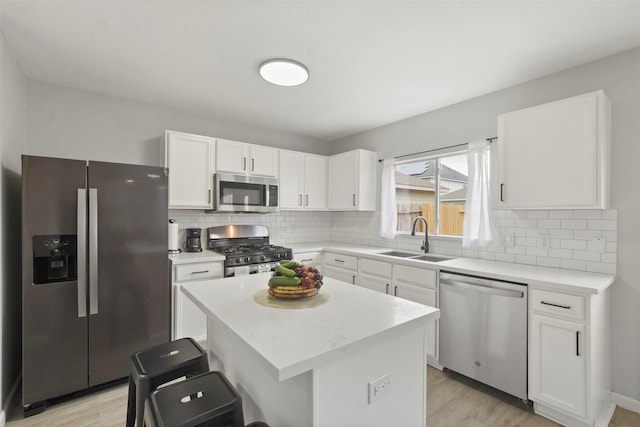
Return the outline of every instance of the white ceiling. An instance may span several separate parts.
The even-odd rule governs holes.
[[[282,130],[325,140],[333,140],[419,114],[616,53],[640,46],[640,1],[276,1],[272,0],[250,1],[97,1],[0,1],[1,29],[27,77],[52,83],[167,106],[199,114]],[[286,57],[305,63],[312,77],[304,86],[292,88],[277,87],[262,81],[256,69],[265,58]]]

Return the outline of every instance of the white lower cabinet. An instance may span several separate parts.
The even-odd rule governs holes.
[[[393,265],[391,263],[373,260],[365,258],[360,258],[358,261],[358,284],[363,287],[385,293],[390,293],[392,278]]]
[[[436,271],[363,258],[358,258],[358,285],[364,287],[430,306],[438,308],[437,295],[437,275]],[[428,324],[427,347],[428,360],[433,364],[437,365],[437,356],[438,324],[436,320]]]
[[[347,283],[356,284],[357,282],[358,257],[331,252],[325,252],[323,256],[323,276],[333,278]]]
[[[332,266],[325,266],[324,269],[323,276],[329,277],[338,280],[342,281],[347,283],[356,284],[356,279],[357,275],[356,271],[339,268]]]
[[[615,406],[611,401],[609,341],[609,313],[608,290],[596,295],[577,295],[538,289],[529,289],[529,361],[528,365],[529,399],[534,402],[534,410],[541,415],[568,426],[590,427],[607,426]]]
[[[388,294],[390,291],[390,287],[391,279],[387,278],[369,275],[360,273],[358,276],[358,284],[363,287],[373,290]]]
[[[400,265],[395,265],[393,276],[393,293],[395,296],[438,308],[437,293],[437,271]],[[438,365],[438,333],[439,325],[438,320],[430,321],[427,330],[427,352],[428,360],[433,364]]]
[[[182,292],[180,288],[184,283],[207,279],[222,278],[224,274],[224,268],[222,260],[214,262],[203,262],[175,265],[173,265],[172,280],[172,294],[173,292],[172,317],[171,321],[172,327],[172,332],[171,336],[172,340],[190,336],[200,343],[206,342],[206,315],[187,297]]]
[[[531,318],[531,342],[533,349],[530,360],[530,366],[536,375],[530,382],[530,397],[581,417],[585,416],[585,384],[586,376],[584,351],[580,354],[580,348],[584,348],[584,325],[573,322],[533,314]]]

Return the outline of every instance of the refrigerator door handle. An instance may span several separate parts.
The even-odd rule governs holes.
[[[98,232],[97,189],[91,187],[89,190],[89,303],[90,315],[97,314],[98,312]]]
[[[78,263],[77,268],[77,277],[78,317],[81,318],[87,316],[86,304],[87,292],[86,250],[86,235],[87,231],[86,226],[87,211],[86,200],[86,189],[77,189],[77,259]]]

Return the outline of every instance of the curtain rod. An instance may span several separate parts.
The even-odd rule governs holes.
[[[462,143],[464,144],[460,144],[433,149],[414,153],[397,156],[393,157],[395,159],[412,156],[419,154],[423,154],[435,151],[438,151],[446,149],[459,147],[466,146],[469,144],[467,143]],[[492,137],[484,139],[490,143],[491,143],[498,138],[496,137]],[[382,162],[385,160],[383,159],[379,159],[378,162]]]

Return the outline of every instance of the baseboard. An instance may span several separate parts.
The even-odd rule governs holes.
[[[612,401],[618,406],[624,409],[635,412],[640,414],[640,401],[615,393],[611,393]]]

